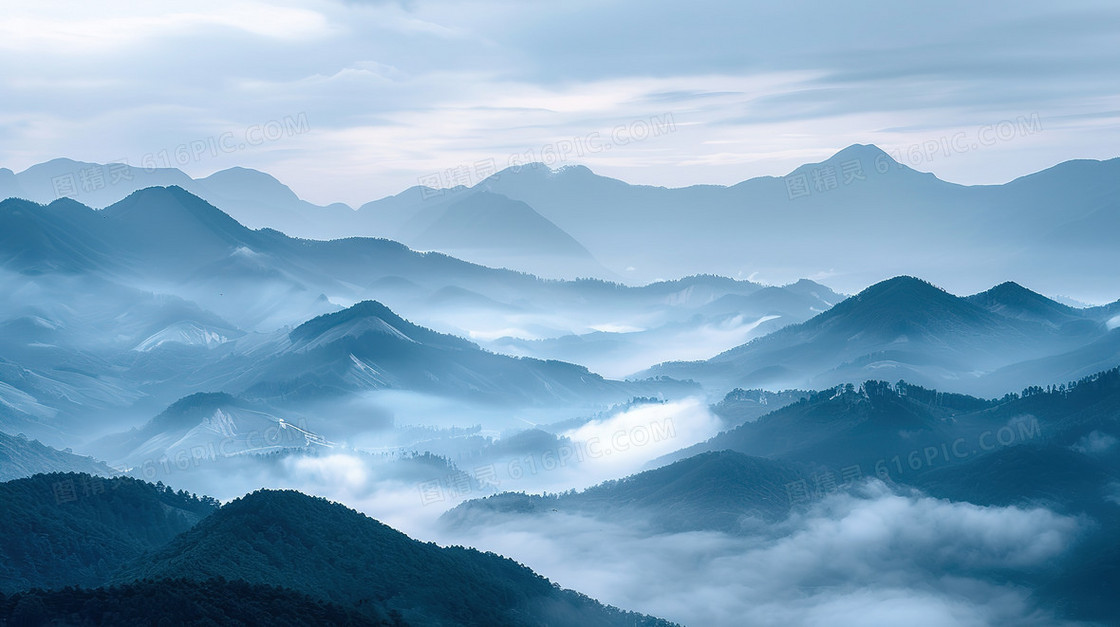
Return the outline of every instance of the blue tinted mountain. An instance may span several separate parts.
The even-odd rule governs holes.
[[[735,387],[764,387],[772,389],[818,387],[875,377],[907,381],[985,395],[997,395],[1010,388],[1030,385],[1038,380],[1018,380],[997,371],[1010,365],[1062,354],[1108,338],[1107,323],[1091,310],[1074,310],[1015,285],[1006,284],[970,298],[960,298],[913,277],[897,277],[875,285],[799,325],[793,325],[733,349],[704,362],[661,364],[647,373],[694,379],[717,391]]]
[[[359,390],[404,389],[493,401],[529,403],[588,402],[615,397],[621,400],[640,388],[634,384],[608,381],[580,366],[560,362],[508,357],[483,351],[477,345],[457,337],[438,333],[407,322],[378,302],[366,301],[339,312],[322,316],[293,329],[272,358],[252,364],[244,373],[230,379],[230,385],[243,388],[246,395],[263,398],[311,398]]]
[[[595,486],[579,492],[543,496],[518,493],[505,493],[465,502],[443,515],[442,521],[450,525],[485,525],[492,514],[503,514],[549,516],[555,514],[601,516],[645,527],[656,533],[708,530],[736,533],[785,518],[792,506],[788,489],[790,483],[808,480],[811,468],[727,451],[719,451],[696,455],[663,467]]]
[[[55,159],[20,173],[0,173],[0,198],[11,195],[47,203],[59,196],[53,180],[94,167],[115,182],[73,197],[102,208],[143,187],[177,185],[211,201],[252,227],[271,227],[301,237],[337,238],[358,235],[406,239],[433,227],[432,241],[466,250],[463,244],[485,242],[485,234],[472,229],[457,233],[450,226],[469,214],[484,223],[487,215],[510,215],[513,200],[526,204],[514,212],[527,241],[577,240],[603,267],[587,266],[604,277],[621,276],[636,283],[709,271],[730,276],[758,274],[775,282],[828,273],[837,286],[851,291],[896,274],[913,273],[962,290],[979,289],[1016,275],[1047,293],[1064,293],[1086,300],[1113,299],[1120,287],[1113,276],[1096,269],[1115,266],[1109,233],[1116,231],[1116,199],[1120,190],[1120,160],[1073,160],[1001,185],[959,186],[903,165],[875,146],[855,144],[820,162],[801,166],[785,176],[753,178],[731,186],[705,185],[677,188],[633,185],[598,175],[580,165],[553,170],[539,163],[508,168],[473,186],[443,190],[415,187],[352,211],[343,205],[319,207],[298,199],[286,186],[264,173],[235,167],[196,181],[175,169],[140,170]],[[534,255],[539,270],[565,271],[561,264],[546,262],[547,255]],[[448,211],[450,206],[467,200],[470,211]]]
[[[105,476],[116,474],[114,470],[104,463],[87,456],[80,456],[68,451],[61,451],[45,445],[36,440],[30,440],[21,435],[11,435],[0,432],[0,482],[9,481],[43,473],[76,472]]]
[[[341,505],[289,491],[259,491],[237,499],[151,555],[133,564],[119,580],[182,578],[198,581],[216,578],[282,586],[347,607],[371,609],[382,615],[397,611],[407,624],[516,625],[561,624],[604,625],[663,625],[662,621],[605,607],[587,597],[559,588],[522,565],[496,555],[458,547],[444,548],[414,540],[393,529]]]

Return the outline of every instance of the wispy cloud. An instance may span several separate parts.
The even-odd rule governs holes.
[[[61,155],[95,162],[142,154],[296,112],[307,112],[315,132],[292,140],[190,165],[196,176],[240,164],[276,174],[310,200],[362,202],[399,191],[428,172],[482,159],[504,160],[524,149],[671,110],[679,131],[655,141],[626,146],[579,160],[603,173],[635,182],[668,185],[736,182],[755,175],[779,175],[852,143],[876,143],[886,149],[909,146],[981,125],[1038,113],[1047,133],[924,164],[943,178],[965,183],[1000,182],[1072,157],[1111,158],[1120,137],[1112,113],[1120,109],[1120,50],[1111,45],[1120,10],[1107,2],[1019,3],[1011,16],[1004,9],[966,2],[889,8],[873,3],[756,5],[643,3],[349,2],[309,0],[280,3],[189,3],[169,7],[122,1],[76,6],[46,2],[8,8],[0,28],[0,86],[6,97],[0,165],[18,169]]]

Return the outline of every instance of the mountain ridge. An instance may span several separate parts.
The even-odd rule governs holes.
[[[983,376],[1013,364],[1063,353],[1100,341],[1107,333],[1105,320],[1092,317],[1093,310],[1071,310],[1066,324],[1056,325],[1033,316],[1005,315],[1000,294],[1013,294],[1012,302],[1026,301],[1062,311],[1061,306],[1033,292],[1004,283],[996,290],[961,298],[923,280],[905,275],[877,283],[805,322],[788,326],[729,350],[703,362],[664,363],[638,375],[697,379],[721,392],[737,387],[816,388],[846,380],[872,378],[893,371],[892,379],[902,378],[929,386],[950,380],[995,393],[1007,386],[1008,380],[984,381]]]

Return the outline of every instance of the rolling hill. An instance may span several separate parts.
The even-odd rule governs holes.
[[[81,473],[51,473],[0,483],[0,499],[4,504],[5,513],[0,522],[0,591],[7,594],[32,588],[56,589],[68,586],[98,586],[104,584],[122,565],[167,542],[213,512],[218,503],[206,497],[200,498],[126,477],[105,478]]]
[[[433,544],[422,543],[346,507],[295,492],[261,490],[235,500],[121,574],[117,581],[180,578],[198,581],[222,577],[257,584],[280,585],[322,600],[376,614],[398,612],[408,624],[516,625],[559,624],[606,625],[663,625],[662,621],[609,608],[579,594],[559,588],[519,564],[498,556],[459,547],[440,548]]]

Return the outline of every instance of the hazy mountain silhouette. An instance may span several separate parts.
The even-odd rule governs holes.
[[[268,227],[305,237],[318,237],[338,236],[337,224],[346,224],[354,210],[340,203],[320,207],[301,199],[288,187],[270,175],[253,169],[238,167],[222,170],[197,180],[176,168],[157,168],[133,167],[123,163],[100,164],[61,158],[33,166],[17,174],[7,170],[0,171],[0,199],[14,197],[48,204],[62,197],[68,197],[95,208],[103,208],[120,201],[135,192],[149,187],[178,186],[226,210],[240,222],[254,228]]]
[[[300,199],[291,189],[269,174],[248,168],[236,167],[223,170],[197,180],[185,189],[222,208],[241,223],[251,228],[271,228],[291,235],[321,239],[331,239],[342,236],[335,225],[344,225],[353,219],[354,209],[342,203],[319,206]]]
[[[735,387],[817,388],[845,381],[877,377],[893,380],[901,379],[984,394],[998,394],[1009,386],[1007,377],[985,381],[987,375],[1012,364],[1059,354],[1093,343],[1108,334],[1105,321],[1093,319],[1088,310],[1079,313],[1017,286],[1006,285],[970,298],[960,298],[913,277],[897,277],[872,286],[802,324],[791,326],[702,362],[661,364],[647,374],[696,379],[717,390]],[[1036,380],[1010,382],[1011,386],[1028,385]]]
[[[242,375],[230,379],[236,387],[244,386],[246,394],[256,397],[311,398],[360,390],[404,389],[507,402],[513,400],[532,404],[558,401],[583,402],[610,397],[625,397],[634,385],[606,380],[583,367],[565,363],[515,358],[489,353],[470,342],[454,336],[437,333],[405,321],[380,303],[367,301],[336,313],[326,314],[301,325],[288,334],[288,341],[272,358],[250,364]]]
[[[443,190],[415,187],[352,210],[342,205],[318,207],[298,199],[290,189],[264,173],[235,167],[195,181],[178,170],[126,170],[131,174],[104,189],[74,198],[102,208],[143,187],[178,185],[222,207],[240,221],[254,227],[268,226],[301,237],[335,238],[362,235],[408,240],[433,225],[430,243],[461,250],[478,243],[479,233],[436,227],[451,206],[473,197],[473,214],[481,219],[509,211],[513,200],[528,203],[518,213],[523,240],[559,243],[558,230],[577,240],[606,268],[590,265],[579,269],[636,282],[707,272],[736,276],[757,273],[774,282],[827,273],[842,287],[854,289],[893,275],[911,273],[937,282],[979,288],[1017,275],[1043,291],[1097,299],[1114,297],[1120,286],[1112,275],[1098,271],[1116,262],[1107,234],[1116,230],[1115,199],[1120,189],[1120,160],[1073,160],[1001,185],[961,186],[903,166],[874,145],[855,144],[820,162],[803,165],[783,177],[756,177],[731,186],[699,185],[676,189],[626,183],[598,175],[579,165],[553,170],[539,163],[508,168],[473,186]],[[0,197],[11,195],[46,203],[57,197],[51,179],[92,165],[57,159],[20,173],[0,174]],[[537,271],[565,272],[564,266],[534,255]],[[517,249],[517,239],[505,242]]]
[[[912,273],[937,281],[962,285],[992,285],[1010,275],[1026,277],[1046,292],[1076,292],[1113,297],[1120,285],[1100,273],[1100,255],[1111,258],[1103,239],[1115,217],[1113,201],[1120,189],[1120,159],[1072,161],[1003,185],[960,186],[900,164],[875,146],[853,145],[818,163],[803,165],[783,177],[759,177],[730,186],[700,185],[675,189],[622,183],[577,166],[554,171],[540,164],[505,169],[479,186],[525,202],[582,242],[606,267],[635,280],[702,271],[731,275],[757,272],[771,280],[789,280],[828,271],[842,287],[866,285],[890,275]],[[1087,254],[1077,246],[1083,234],[1100,245]],[[681,251],[672,258],[657,254],[664,249]]]
[[[490,514],[511,514],[548,516],[554,513],[600,516],[649,528],[653,533],[713,530],[735,533],[784,518],[792,507],[786,486],[792,482],[808,480],[810,470],[787,463],[745,455],[731,451],[700,453],[666,466],[595,486],[579,492],[543,496],[518,493],[505,493],[465,502],[444,514],[440,520],[450,525],[485,525]]]
[[[594,370],[615,376],[626,376],[649,365],[671,359],[706,358],[722,352],[723,348],[758,338],[783,327],[805,321],[841,301],[843,297],[824,286],[808,280],[785,286],[763,286],[748,282],[733,282],[715,277],[689,277],[680,281],[656,283],[628,290],[635,293],[633,297],[617,295],[610,300],[625,299],[649,303],[643,308],[636,308],[631,321],[649,327],[611,329],[606,328],[587,333],[535,340],[504,337],[486,343],[487,347],[498,351],[585,364]],[[672,316],[662,321],[649,315],[654,306],[672,310]]]
[[[989,290],[967,297],[968,300],[995,313],[1009,317],[1035,321],[1059,327],[1069,323],[1084,320],[1087,316],[1085,312],[1060,303],[1029,290],[1014,282],[1005,282]]]
[[[15,436],[0,432],[0,482],[23,478],[42,473],[73,472],[81,472],[95,475],[108,476],[115,474],[114,470],[104,463],[87,456],[80,456],[68,451],[61,451],[45,445],[36,440],[30,440],[25,437]]]

